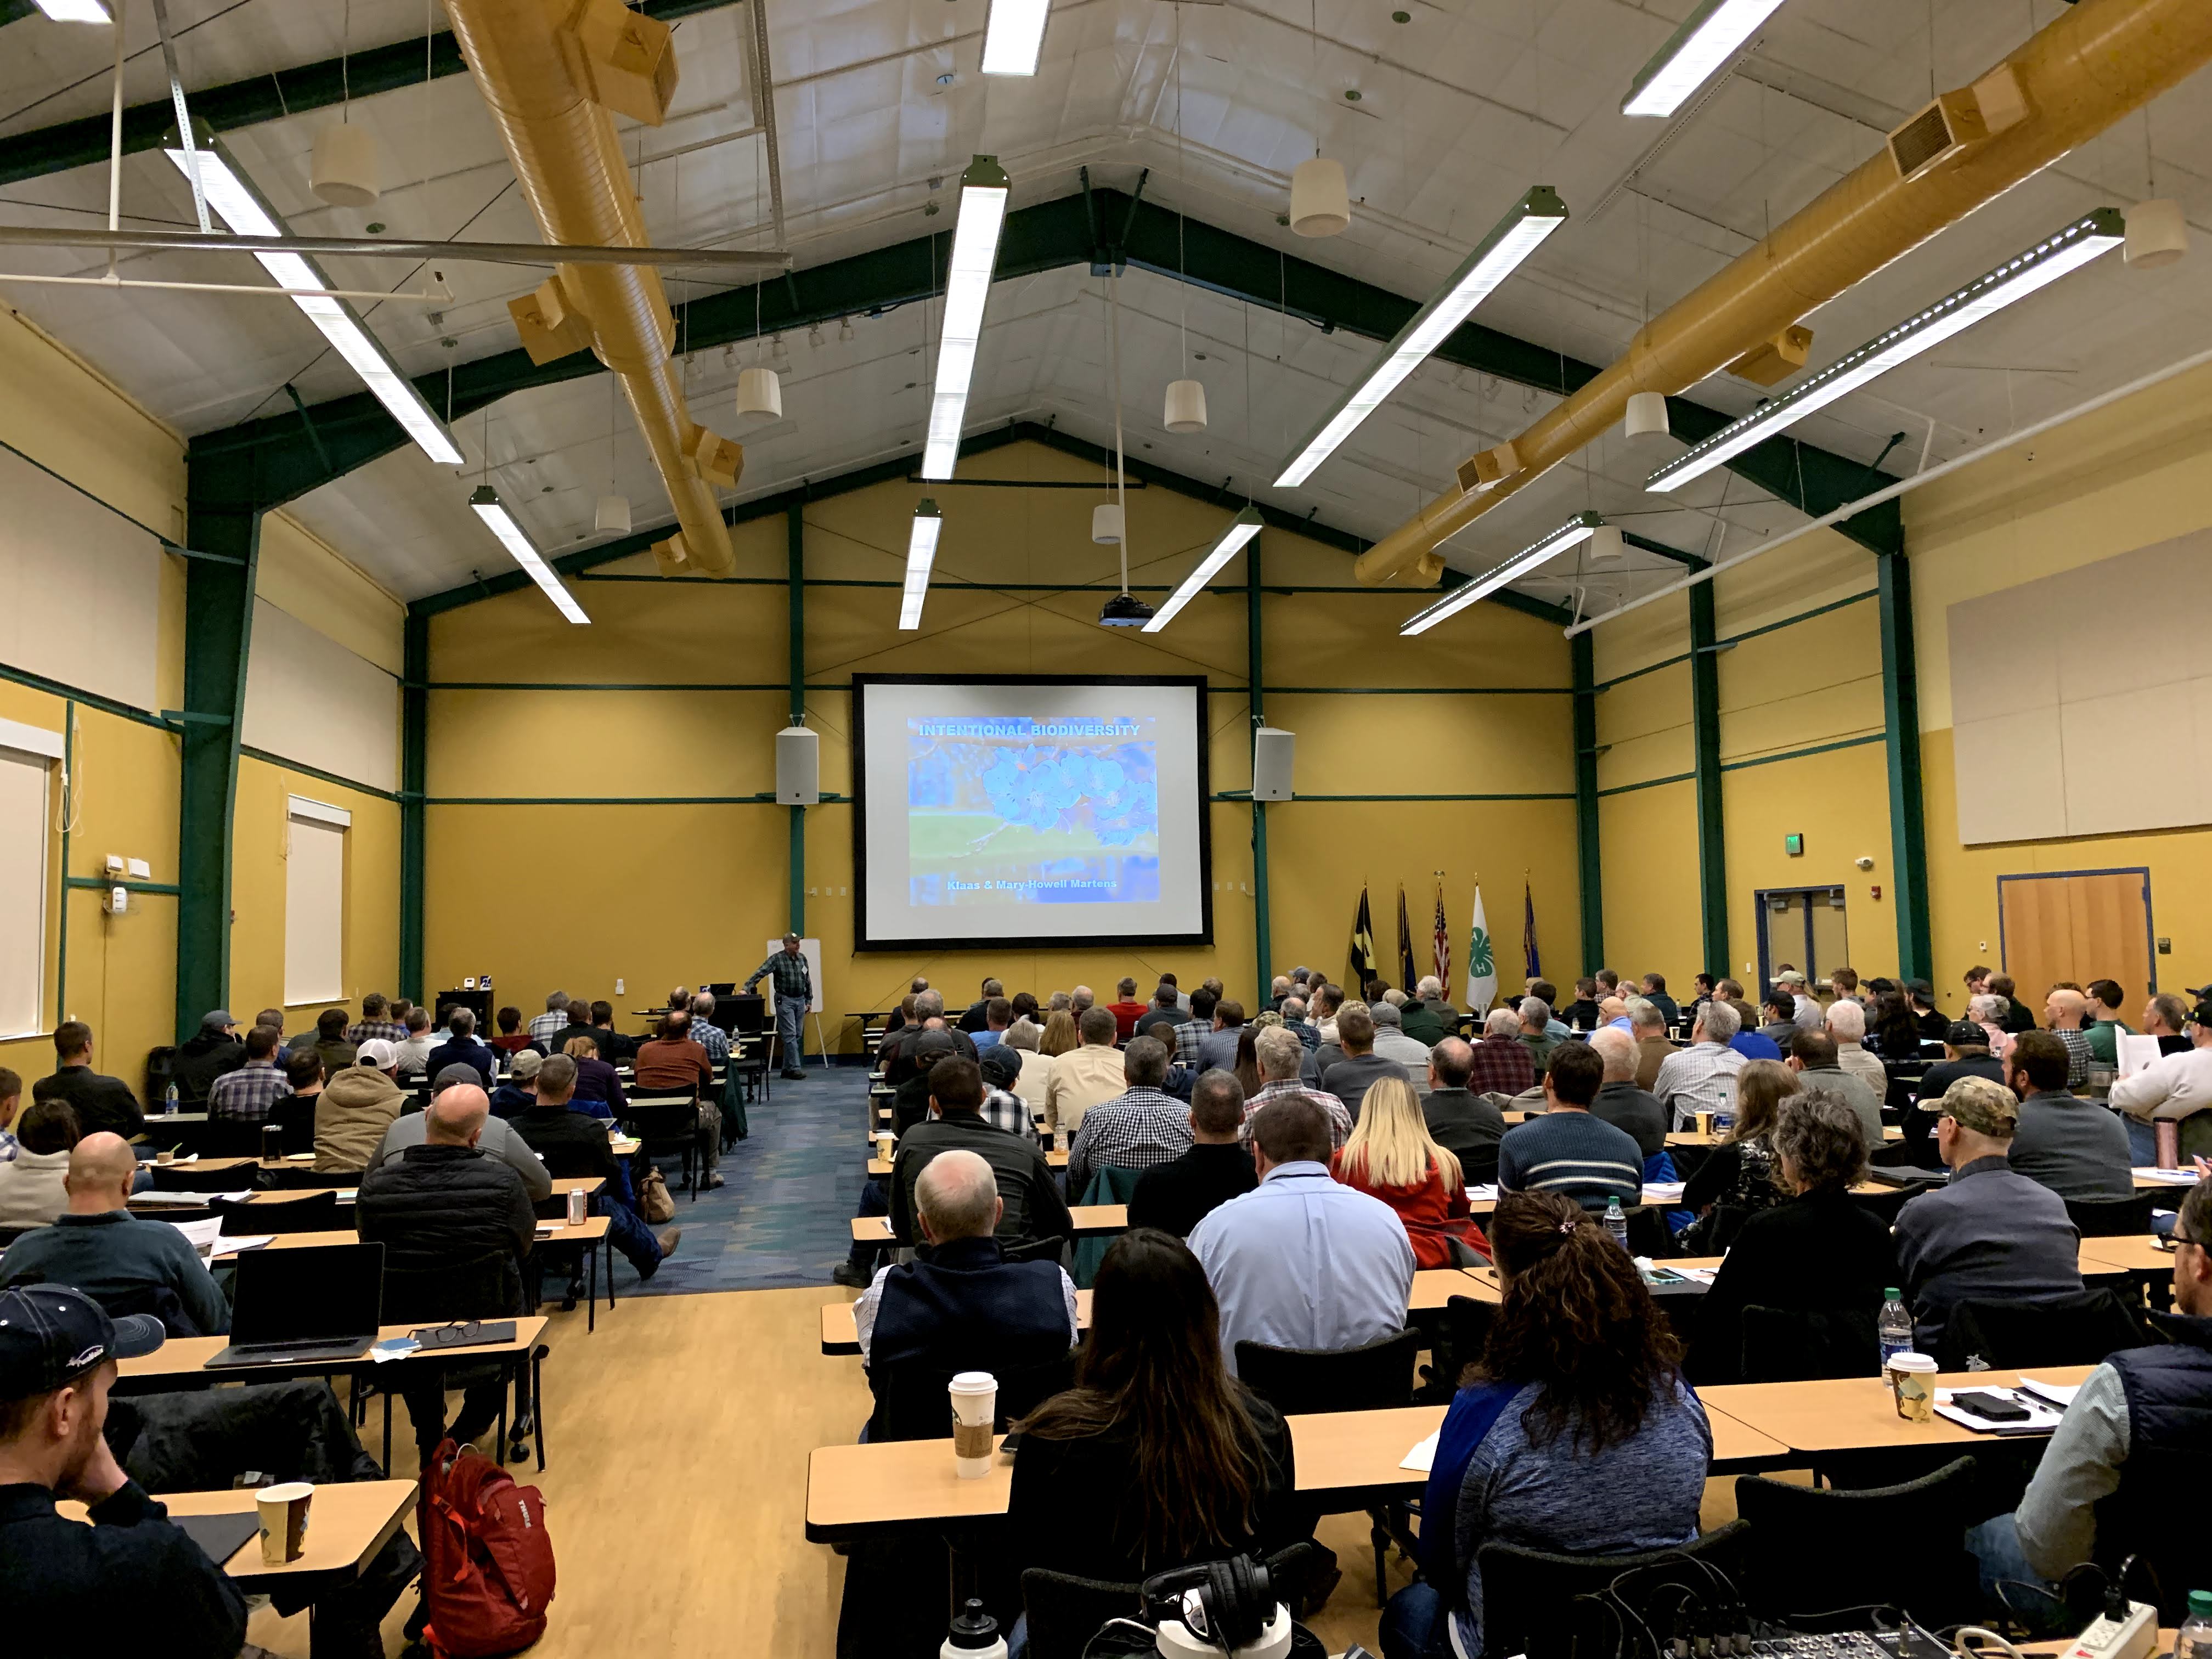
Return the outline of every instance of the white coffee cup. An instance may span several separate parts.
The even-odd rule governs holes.
[[[1898,1416],[1911,1422],[1927,1422],[1932,1419],[1937,1363],[1932,1357],[1909,1351],[1903,1351],[1890,1354],[1885,1370]]]
[[[994,1376],[983,1370],[957,1373],[949,1383],[957,1475],[963,1479],[981,1479],[989,1473],[994,1456],[993,1436],[998,1386]]]
[[[313,1488],[308,1482],[289,1482],[259,1489],[255,1494],[263,1561],[265,1565],[279,1565],[299,1559],[303,1554]]]

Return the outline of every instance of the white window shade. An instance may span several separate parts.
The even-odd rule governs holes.
[[[312,1002],[334,1003],[343,1000],[343,931],[346,837],[349,815],[319,804],[295,799],[289,814],[286,894],[285,1004],[291,1006]]]
[[[40,1032],[46,972],[46,872],[49,830],[48,811],[51,761],[47,756],[5,745],[5,733],[0,733],[0,1036]]]

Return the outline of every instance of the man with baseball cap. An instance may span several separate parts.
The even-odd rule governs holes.
[[[0,1610],[7,1652],[29,1659],[125,1650],[191,1659],[235,1659],[245,1640],[247,1612],[242,1595],[156,1502],[123,1473],[102,1435],[118,1360],[152,1352],[164,1340],[160,1322],[141,1315],[112,1321],[94,1300],[68,1286],[44,1284],[0,1292]],[[55,1505],[63,1498],[88,1504],[90,1526],[60,1516]]]
[[[1906,1299],[1914,1310],[1916,1347],[1938,1355],[1949,1310],[1960,1301],[2031,1301],[2081,1291],[2076,1231],[2057,1193],[2013,1170],[2008,1158],[2021,1107],[2010,1088],[1984,1078],[1967,1077],[1953,1083],[1938,1104],[1936,1147],[1952,1176],[1946,1187],[1914,1197],[1902,1207],[1893,1230]]]
[[[359,1043],[355,1064],[341,1068],[330,1077],[316,1102],[314,1121],[314,1170],[325,1173],[362,1172],[368,1167],[386,1131],[399,1115],[404,1098],[395,1080],[398,1060],[397,1045],[386,1038],[370,1037]]]
[[[801,949],[802,940],[796,932],[787,932],[780,945],[744,982],[742,989],[749,994],[764,976],[772,980],[778,1044],[784,1079],[803,1080],[803,1025],[813,998],[810,965]]]
[[[2154,1124],[2162,1120],[2178,1120],[2179,1152],[2185,1159],[2191,1154],[2212,1156],[2212,1114],[2204,1109],[2212,1104],[2212,984],[2189,993],[2197,1001],[2185,1024],[2193,1046],[2186,1052],[2162,1055],[2142,1070],[2114,1083],[2109,1095],[2110,1104],[2129,1119],[2130,1139],[2139,1163],[2148,1164],[2154,1159],[2139,1156],[2148,1148],[2154,1149]]]

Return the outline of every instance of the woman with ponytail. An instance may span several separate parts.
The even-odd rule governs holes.
[[[1680,1375],[1681,1348],[1627,1253],[1571,1198],[1536,1191],[1502,1194],[1488,1234],[1503,1291],[1480,1362],[1470,1366],[1441,1430],[1422,1513],[1422,1578],[1392,1597],[1380,1631],[1385,1659],[1442,1659],[1484,1652],[1481,1586],[1474,1556],[1489,1541],[1574,1554],[1624,1553],[1680,1544],[1695,1536],[1712,1441],[1704,1411]]]

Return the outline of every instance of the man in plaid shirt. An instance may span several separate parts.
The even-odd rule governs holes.
[[[1195,1073],[1204,1070],[1201,1045],[1205,1037],[1211,1034],[1218,997],[1203,987],[1191,994],[1190,1020],[1172,1028],[1176,1042],[1176,1060]]]
[[[550,1052],[554,1042],[568,1024],[567,1010],[571,999],[565,991],[557,990],[547,995],[544,1012],[532,1018],[527,1026],[527,1034],[532,1042],[544,1044]]]
[[[407,1035],[405,1026],[390,1018],[388,1001],[381,994],[369,993],[363,996],[362,1006],[362,1018],[348,1029],[347,1040],[357,1047],[372,1039],[397,1042],[404,1042]]]
[[[1473,1043],[1474,1064],[1467,1087],[1473,1092],[1516,1096],[1535,1086],[1534,1062],[1526,1046],[1520,1042],[1521,1021],[1512,1005],[1507,1004],[1492,1009],[1485,1022],[1483,1040]]]
[[[1661,1065],[1650,1091],[1670,1109],[1676,1130],[1693,1125],[1698,1109],[1732,1111],[1735,1090],[1735,1079],[1747,1062],[1745,1056],[1729,1044],[1741,1029],[1741,1018],[1730,1005],[1717,1000],[1707,1003],[1698,1012],[1691,1046],[1669,1055]]]
[[[1249,1144],[1256,1115],[1273,1101],[1295,1096],[1310,1100],[1327,1117],[1333,1148],[1341,1149],[1354,1127],[1348,1109],[1335,1096],[1307,1087],[1299,1080],[1305,1049],[1296,1033],[1285,1025],[1264,1028],[1255,1037],[1255,1048],[1262,1087],[1246,1102],[1244,1123],[1238,1138]]]
[[[985,1046],[978,1058],[986,1091],[980,1115],[988,1124],[1025,1138],[1035,1139],[1036,1121],[1028,1102],[1012,1091],[1011,1086],[1019,1073],[1020,1053],[1002,1043]]]
[[[772,954],[743,984],[748,993],[765,976],[773,979],[779,1049],[783,1061],[781,1074],[785,1079],[801,1079],[805,1075],[799,1062],[803,1057],[803,1021],[813,999],[810,969],[796,932],[787,932],[779,951]]]
[[[265,1123],[275,1103],[295,1092],[274,1061],[278,1035],[268,1027],[256,1025],[246,1036],[246,1060],[240,1069],[218,1076],[211,1085],[208,1108],[210,1118],[244,1122]]]
[[[1086,1109],[1069,1152],[1067,1192],[1077,1199],[1087,1190],[1094,1168],[1142,1169],[1173,1161],[1194,1144],[1186,1105],[1162,1091],[1170,1059],[1167,1045],[1153,1037],[1133,1038],[1122,1054],[1123,1074],[1130,1085],[1126,1093]]]
[[[726,1066],[732,1055],[728,1036],[710,1022],[717,1002],[711,993],[702,992],[694,995],[690,1001],[690,1020],[688,1033],[691,1040],[705,1048],[711,1064]]]

